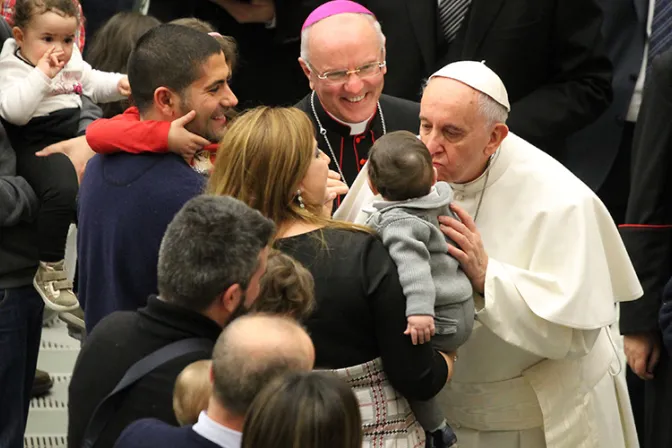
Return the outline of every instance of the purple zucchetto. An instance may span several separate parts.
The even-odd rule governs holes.
[[[356,13],[370,15],[375,17],[373,13],[362,5],[352,1],[346,0],[334,0],[321,5],[312,11],[304,23],[301,30],[302,32],[307,28],[319,21],[332,16],[347,13]]]

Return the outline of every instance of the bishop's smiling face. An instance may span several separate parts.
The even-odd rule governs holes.
[[[327,79],[319,79],[318,75],[330,72],[356,69],[374,63],[382,63],[384,59],[384,44],[369,17],[359,14],[342,14],[327,18],[313,25],[309,32],[308,52],[309,61],[300,60],[303,69],[325,110],[339,120],[350,123],[357,123],[367,120],[376,112],[377,104],[384,86],[385,67],[368,76],[349,74],[346,79],[340,82],[334,82]]]

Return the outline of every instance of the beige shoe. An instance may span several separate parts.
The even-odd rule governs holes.
[[[67,278],[64,260],[57,262],[44,262],[40,261],[38,269],[33,282],[35,288],[45,302],[46,307],[58,311],[68,311],[76,309],[79,305],[77,298],[72,289],[73,285]]]

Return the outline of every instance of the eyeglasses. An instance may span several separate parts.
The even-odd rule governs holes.
[[[342,70],[327,72],[320,74],[315,73],[319,80],[325,80],[331,83],[341,83],[346,81],[351,74],[355,74],[360,78],[368,78],[379,74],[386,65],[386,61],[380,62],[376,61],[376,62],[369,63],[352,70]],[[311,70],[315,71],[313,67],[310,65]]]

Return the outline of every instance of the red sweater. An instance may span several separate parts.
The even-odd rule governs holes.
[[[86,133],[87,142],[94,152],[101,154],[110,154],[120,152],[136,154],[147,152],[162,153],[168,152],[168,136],[172,122],[147,120],[141,121],[137,107],[130,107],[122,114],[109,119],[99,119],[90,124],[87,128]],[[202,149],[209,153],[210,162],[214,164],[218,144],[211,144]],[[192,166],[203,164],[203,158],[200,151],[191,162]]]

